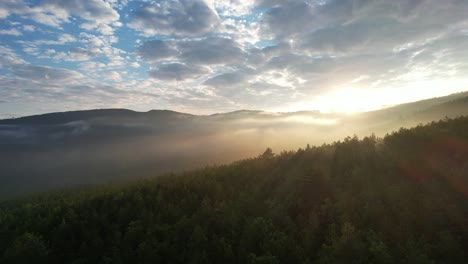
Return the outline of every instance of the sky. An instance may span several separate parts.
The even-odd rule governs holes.
[[[349,113],[373,110],[397,104],[468,90],[468,0],[193,0],[147,1],[109,0],[0,0],[0,119],[49,112],[104,108],[125,108],[141,111],[156,109],[166,109],[197,114],[205,114],[250,109],[280,112],[312,110]]]

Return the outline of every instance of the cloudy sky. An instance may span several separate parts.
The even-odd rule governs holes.
[[[136,110],[165,109],[201,114],[247,109],[274,111],[316,110],[350,112],[370,110],[405,102],[468,90],[468,0],[462,0],[173,0],[163,1],[93,0],[0,0],[0,117],[20,116],[37,113],[96,108],[128,108]]]

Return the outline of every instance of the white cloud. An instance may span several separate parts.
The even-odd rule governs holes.
[[[23,25],[23,30],[27,32],[34,32],[36,29],[36,27],[31,25]]]
[[[81,61],[87,61],[99,55],[99,54],[80,47],[76,47],[78,48],[73,48],[71,49],[67,52],[60,52],[56,53],[53,58],[57,60],[72,61],[72,62]]]
[[[69,43],[71,42],[75,42],[76,40],[76,38],[69,34],[68,34],[64,33],[66,34],[61,34],[58,39],[58,43],[61,44]]]
[[[109,25],[118,22],[120,16],[117,11],[113,9],[111,5],[107,2],[102,0],[89,0],[85,1],[75,0],[46,0],[35,6],[29,6],[21,0],[4,0],[0,5],[0,19],[5,18],[13,14],[17,14],[29,17],[31,19],[39,23],[50,26],[60,28],[63,23],[70,23],[70,16],[76,16],[88,22],[83,23],[82,28],[89,30],[93,30],[94,29],[103,34],[112,34],[113,28]]]
[[[5,30],[7,29],[3,29],[1,30],[0,31],[0,35],[6,35],[21,36],[22,34],[21,32],[16,29],[11,29]]]
[[[14,50],[8,47],[2,46],[0,44],[0,68],[9,67],[24,64],[25,62],[21,57],[16,54]]]
[[[137,62],[133,62],[129,64],[131,65],[130,66],[134,68],[139,68],[142,66]]]
[[[232,0],[228,1],[222,0],[213,0],[211,4],[219,12],[219,15],[224,16],[244,16],[250,14],[255,6],[255,0]]]
[[[113,81],[122,81],[122,77],[121,76],[118,72],[114,71],[107,71],[102,74],[106,77],[104,78],[106,78]]]
[[[41,13],[50,13],[57,17],[61,20],[66,21],[71,14],[77,16],[89,22],[83,24],[82,27],[88,29],[96,29],[101,32],[111,31],[108,25],[119,20],[119,13],[113,9],[109,3],[101,0],[90,0],[86,1],[74,0],[46,0],[40,5]]]
[[[106,66],[107,65],[101,62],[90,61],[86,61],[84,62],[79,63],[79,67],[81,71],[85,72],[88,74],[92,73],[101,72],[105,69]]]

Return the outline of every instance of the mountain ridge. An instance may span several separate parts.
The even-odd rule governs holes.
[[[137,116],[143,116],[152,114],[165,115],[173,115],[197,117],[213,117],[236,116],[240,116],[250,114],[257,114],[261,113],[273,115],[315,114],[326,115],[330,114],[331,115],[342,114],[340,113],[327,113],[316,110],[305,110],[289,112],[272,112],[260,110],[256,110],[242,109],[228,112],[200,115],[164,109],[154,109],[146,111],[138,111],[122,108],[102,108],[100,109],[74,110],[61,112],[55,112],[33,115],[25,116],[14,118],[0,119],[0,124],[4,124],[8,123],[12,124],[25,123],[37,120],[30,124],[36,124],[44,121],[44,119],[49,118],[57,120],[69,120],[71,121],[82,120],[89,118],[104,117],[112,116],[118,114],[130,116],[132,115]],[[468,91],[466,92],[461,92],[439,97],[432,98],[411,102],[376,110],[356,113],[354,115],[374,114],[389,111],[408,111],[408,109],[421,108],[433,106],[438,104],[449,103],[454,100],[460,99],[464,97],[468,97]],[[65,115],[69,115],[71,117],[65,117]],[[97,116],[92,117],[93,114]]]

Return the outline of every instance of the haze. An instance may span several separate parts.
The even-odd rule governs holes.
[[[313,146],[340,140],[348,136],[368,136],[374,133],[379,137],[403,127],[409,127],[449,117],[456,117],[468,113],[468,95],[467,92],[399,106],[377,111],[351,115],[344,114],[312,112],[276,113],[257,111],[242,111],[204,116],[157,110],[148,112],[137,112],[121,109],[112,109],[57,113],[13,119],[0,120],[0,198],[69,187],[130,180],[215,165],[224,164],[242,159],[260,156],[269,146],[276,153],[304,148],[309,144]]]

